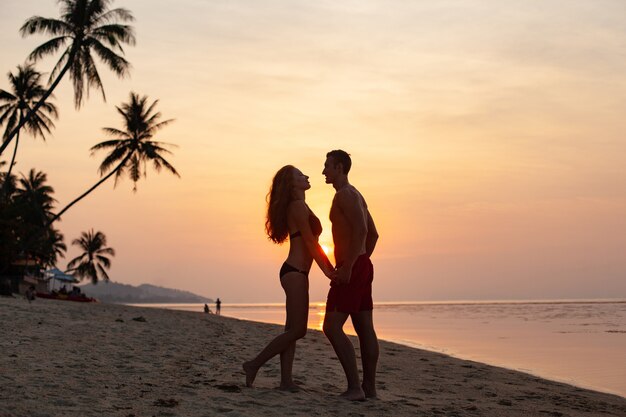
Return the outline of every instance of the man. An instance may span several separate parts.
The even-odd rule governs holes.
[[[354,402],[376,397],[375,377],[379,351],[378,341],[373,325],[372,312],[373,308],[372,293],[373,268],[370,258],[378,238],[377,231],[364,199],[357,189],[349,183],[348,176],[351,166],[350,155],[343,150],[333,150],[327,154],[323,172],[326,183],[332,184],[336,191],[330,212],[337,270],[337,278],[332,281],[328,296],[323,330],[331,343],[345,372],[349,388],[341,395]],[[354,347],[342,328],[350,316],[359,340],[363,370],[363,384],[360,383]]]

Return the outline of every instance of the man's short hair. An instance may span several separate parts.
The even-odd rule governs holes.
[[[350,154],[342,150],[333,150],[328,152],[326,156],[327,158],[332,157],[335,164],[335,166],[340,163],[342,164],[343,168],[343,174],[347,175],[351,168],[351,161]]]

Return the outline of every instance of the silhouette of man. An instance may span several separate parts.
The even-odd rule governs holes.
[[[221,314],[221,301],[218,297],[215,303],[216,303],[216,314],[219,315]]]
[[[323,330],[333,347],[346,375],[348,389],[341,395],[350,400],[357,401],[376,397],[375,377],[379,351],[378,341],[373,325],[373,308],[372,291],[373,267],[370,259],[378,238],[378,234],[365,200],[358,190],[348,182],[348,176],[351,166],[351,159],[349,154],[342,150],[333,150],[327,154],[323,172],[326,183],[332,184],[336,191],[330,210],[330,216],[337,268],[337,277],[332,283],[328,295]],[[360,383],[354,347],[342,328],[349,316],[359,339],[363,371],[363,384]]]

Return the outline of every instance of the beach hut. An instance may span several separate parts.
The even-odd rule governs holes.
[[[36,260],[26,257],[12,261],[11,264],[4,268],[0,274],[0,295],[10,295],[14,293],[20,294],[24,294],[29,287],[34,286],[37,291],[45,290],[46,284],[43,279],[41,266]]]
[[[61,288],[65,287],[68,293],[73,285],[79,282],[73,275],[67,274],[63,272],[57,268],[52,268],[52,269],[45,271],[44,275],[46,280],[48,281],[48,292],[57,291],[61,289]]]

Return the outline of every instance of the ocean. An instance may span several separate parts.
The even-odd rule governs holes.
[[[565,301],[398,302],[375,303],[374,321],[378,338],[417,348],[441,352],[452,356],[517,370],[582,387],[626,396],[626,300],[573,300]],[[234,304],[222,303],[222,315],[241,319],[278,324],[284,324],[285,314],[284,304]],[[324,302],[310,303],[309,316],[309,328],[321,330],[324,317]],[[143,306],[202,312],[203,304],[143,304]],[[353,328],[347,321],[346,332],[354,334]]]

